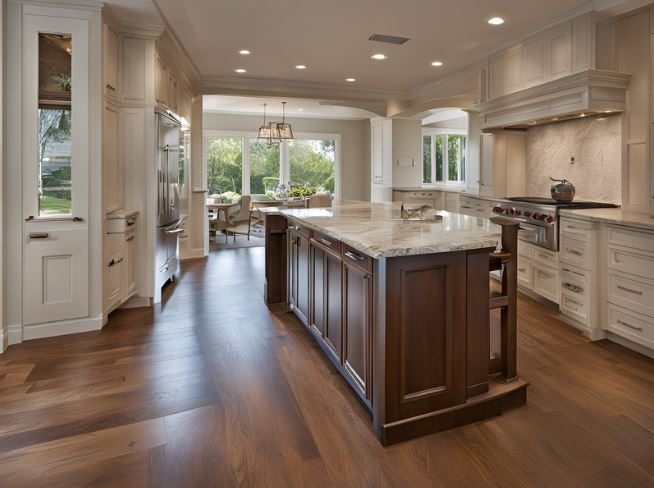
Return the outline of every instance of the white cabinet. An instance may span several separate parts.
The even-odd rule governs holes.
[[[115,212],[107,216],[106,227],[107,231],[104,236],[103,251],[104,262],[103,275],[104,298],[103,302],[105,316],[111,312],[137,293],[137,276],[136,272],[137,266],[137,212]]]
[[[118,95],[119,63],[118,59],[119,43],[118,35],[108,24],[104,23],[102,40],[103,44],[103,69],[104,95],[110,99],[117,99]]]
[[[560,300],[559,296],[560,282],[558,265],[559,261],[558,253],[518,240],[518,284],[521,290],[529,290],[533,293],[543,297],[552,302],[558,304]]]
[[[482,134],[481,142],[480,195],[502,198],[514,196],[524,196],[526,192],[526,133],[518,131],[499,131],[495,132]]]
[[[110,213],[122,207],[122,166],[119,161],[118,152],[119,143],[118,132],[118,115],[116,107],[108,103],[105,103],[103,115],[103,160],[102,164],[103,184],[103,203],[105,213]]]
[[[173,110],[178,110],[178,83],[176,77],[171,73],[169,73],[168,80],[168,107]]]
[[[167,67],[159,56],[157,56],[155,62],[155,100],[157,104],[167,106],[168,104],[169,78],[168,68]]]
[[[606,295],[607,299],[606,318],[606,330],[644,346],[654,349],[654,233],[612,225],[607,225],[605,251],[607,269],[606,274]]]
[[[471,216],[483,218],[489,218],[491,215],[489,202],[487,200],[473,197],[466,195],[460,195],[459,198],[458,213]]]
[[[481,84],[482,91],[480,101],[487,101],[581,71],[592,69],[615,70],[615,30],[612,22],[596,18],[593,13],[587,13],[553,27],[526,39],[521,43],[507,48],[489,56],[488,63],[480,68]]]
[[[591,337],[596,339],[600,323],[599,296],[598,284],[599,280],[598,263],[598,227],[596,223],[562,217],[560,223],[559,253],[560,265],[561,296],[560,309],[563,315],[573,320],[572,325],[588,332]]]
[[[555,303],[559,303],[559,294],[558,271],[554,268],[546,266],[539,262],[533,261],[532,265],[533,271],[533,281],[532,288],[533,292]]]
[[[459,193],[455,192],[444,192],[444,209],[449,212],[455,213],[459,213]]]
[[[384,119],[379,118],[371,120],[371,199],[373,202],[390,201],[392,197],[392,188],[393,130],[393,121],[390,119]]]
[[[136,38],[124,37],[122,44],[122,86],[123,98],[126,103],[135,104],[142,104],[146,102],[146,69],[149,63],[146,63],[148,48],[148,41]]]

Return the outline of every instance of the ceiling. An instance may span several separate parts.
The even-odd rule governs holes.
[[[205,95],[203,99],[203,112],[248,115],[256,115],[263,116],[263,103],[267,104],[266,111],[269,116],[282,117],[282,101],[286,101],[286,116],[294,118],[302,117],[310,118],[350,120],[359,120],[368,119],[377,115],[358,108],[322,104],[315,100],[284,98],[267,98],[213,95]]]
[[[287,80],[292,82],[367,88],[403,92],[436,80],[441,76],[483,58],[487,53],[536,27],[544,21],[564,12],[588,4],[588,0],[558,0],[536,1],[514,0],[440,0],[332,0],[328,2],[313,0],[279,0],[272,3],[259,0],[154,0],[170,27],[181,42],[204,78],[249,78],[259,80]],[[373,33],[410,37],[410,41],[401,46],[368,41]],[[150,0],[109,0],[112,4],[119,3],[121,8],[136,8]],[[505,17],[506,23],[495,27],[487,24],[487,19],[494,16]],[[379,52],[389,57],[384,61],[373,61],[369,56]],[[250,56],[242,56],[237,52],[242,49],[251,50]],[[442,67],[432,67],[431,62],[436,60],[444,62]],[[243,67],[248,73],[238,75],[233,71]],[[307,69],[300,71],[293,67],[299,64],[307,65]],[[348,77],[357,78],[355,83],[346,83]]]
[[[152,23],[161,23],[161,17],[155,5],[152,0],[108,0],[107,3],[115,15],[123,21],[131,23],[145,22]]]

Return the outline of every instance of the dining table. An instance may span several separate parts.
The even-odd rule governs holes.
[[[220,212],[224,210],[225,216],[225,221],[228,221],[228,214],[230,209],[238,206],[240,204],[236,202],[230,202],[226,203],[222,202],[216,203],[211,203],[207,202],[205,207],[209,210],[215,210],[217,214],[217,219],[220,219]]]

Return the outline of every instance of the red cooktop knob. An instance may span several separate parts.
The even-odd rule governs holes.
[[[494,207],[493,207],[492,211],[495,213],[502,213],[502,207],[496,206]]]
[[[547,216],[545,220],[548,223],[552,223],[554,220],[555,219],[551,216]]]
[[[530,218],[532,215],[532,213],[527,211],[525,211],[524,214],[525,217]]]

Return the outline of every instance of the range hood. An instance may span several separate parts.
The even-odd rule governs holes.
[[[626,111],[626,91],[631,75],[616,72],[599,70],[588,70],[567,76],[480,103],[476,107],[480,113],[481,129],[500,129],[505,128],[524,129],[538,125],[594,115],[622,112]]]

